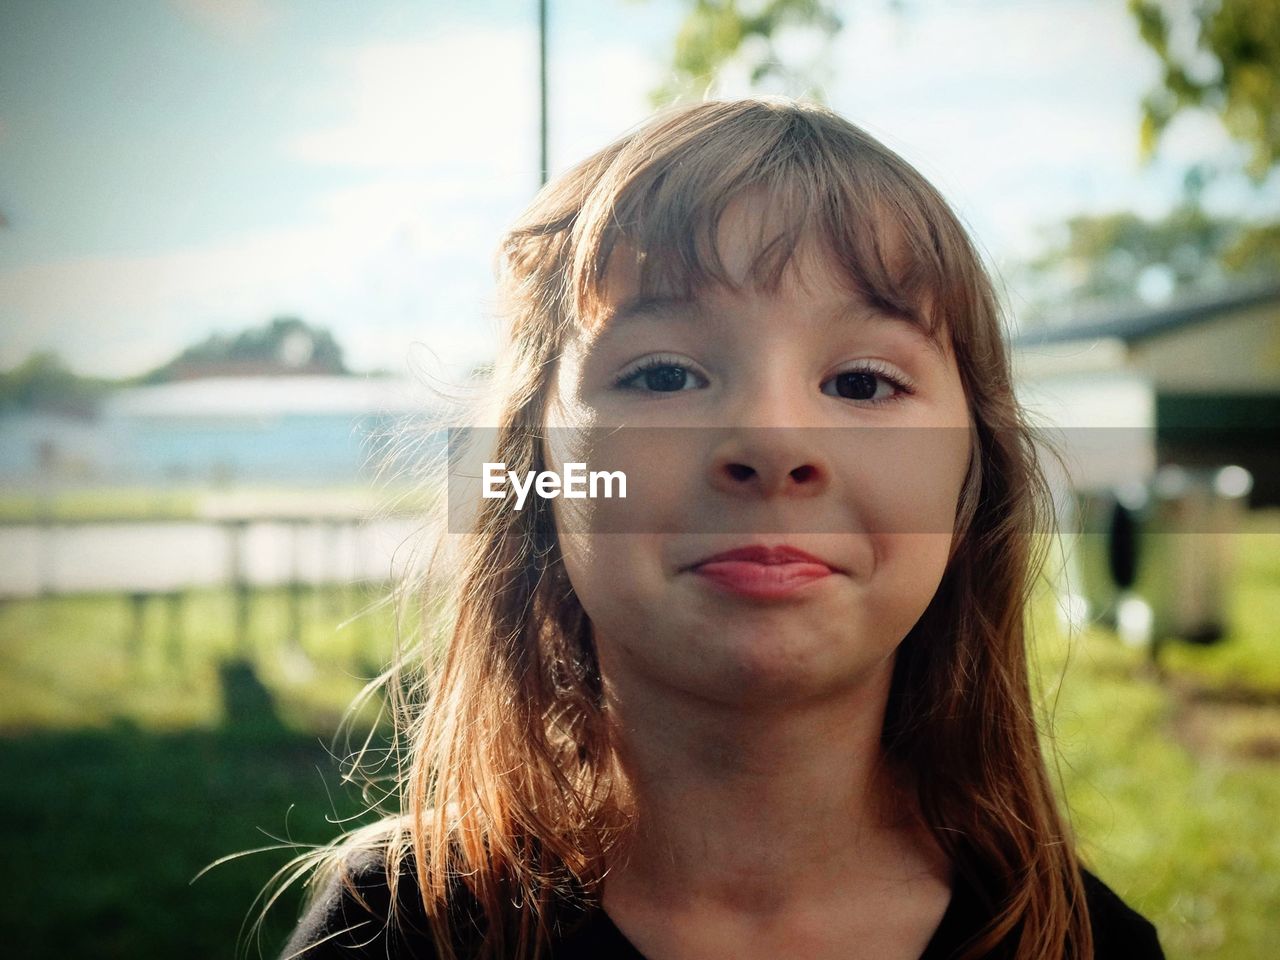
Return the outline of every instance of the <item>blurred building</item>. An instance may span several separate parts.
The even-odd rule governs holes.
[[[1150,438],[1149,467],[1242,465],[1254,476],[1250,506],[1280,506],[1280,286],[1268,286],[1103,318],[1094,322],[1028,332],[1014,340],[1015,366],[1024,403],[1048,421],[1076,431],[1129,428],[1135,444],[1144,433]],[[1113,476],[1095,460],[1099,483],[1143,477]],[[1135,471],[1144,457],[1138,451],[1132,461]]]
[[[397,444],[407,441],[425,412],[409,381],[377,377],[296,375],[287,377],[209,377],[122,389],[109,396],[95,419],[85,421],[38,415],[16,415],[0,419],[0,469],[7,483],[31,484],[59,480],[75,483],[216,486],[247,484],[324,485],[358,483],[385,465]]]

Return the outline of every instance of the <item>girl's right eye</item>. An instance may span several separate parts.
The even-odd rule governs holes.
[[[670,393],[679,392],[696,386],[695,380],[698,376],[691,367],[678,358],[660,355],[647,358],[615,378],[613,387],[656,393]]]

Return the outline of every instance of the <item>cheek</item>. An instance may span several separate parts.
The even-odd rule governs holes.
[[[642,535],[583,533],[569,531],[558,534],[566,575],[580,604],[594,625],[611,635],[624,634],[653,621],[663,608],[661,601],[663,586],[660,570],[654,561],[657,548],[651,539]]]
[[[843,432],[844,446],[835,465],[841,487],[841,495],[854,503],[861,528],[875,539],[903,535],[933,535],[934,541],[949,540],[955,525],[957,510],[970,457],[970,436],[968,428],[942,427],[862,428]]]
[[[916,614],[909,616],[912,624],[935,594],[945,572],[950,557],[952,538],[951,534],[929,533],[898,533],[876,537],[877,576],[884,587],[886,597],[893,606],[914,609]]]
[[[951,536],[944,534],[897,534],[880,538],[877,547],[879,559],[872,595],[877,608],[872,615],[881,628],[881,636],[895,649],[921,617],[936,594],[946,570],[950,552]]]
[[[971,442],[969,429],[949,428],[917,428],[887,431],[860,446],[860,462],[849,467],[854,473],[861,518],[869,531],[873,549],[871,602],[878,607],[874,617],[886,626],[887,635],[900,640],[920,618],[937,591],[950,560],[959,501],[968,468]]]

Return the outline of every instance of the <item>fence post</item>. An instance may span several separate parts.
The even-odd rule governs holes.
[[[243,540],[249,522],[243,518],[224,521],[228,535],[229,557],[229,580],[236,602],[235,629],[235,642],[237,655],[247,660],[250,652],[250,641],[249,637],[251,596],[243,555]]]

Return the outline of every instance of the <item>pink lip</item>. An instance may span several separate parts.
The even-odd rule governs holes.
[[[767,547],[760,545],[752,545],[715,554],[692,565],[689,569],[718,587],[740,595],[760,599],[773,599],[785,597],[838,571],[823,560],[805,552],[789,546]]]
[[[823,559],[788,545],[769,546],[753,544],[727,550],[704,558],[689,566],[695,568],[705,564],[724,561],[743,561],[768,565],[779,565],[795,563],[822,565],[832,572],[839,570]]]

